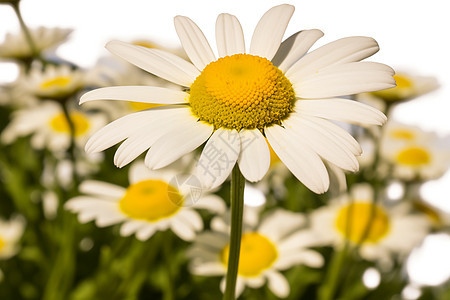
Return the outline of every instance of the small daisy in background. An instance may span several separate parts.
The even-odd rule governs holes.
[[[71,29],[38,27],[36,28],[30,29],[30,34],[36,47],[36,51],[40,54],[44,52],[54,50],[59,45],[68,39],[69,36],[72,31]],[[14,34],[8,33],[0,45],[0,58],[7,60],[21,60],[26,61],[32,59],[34,55],[32,52],[27,40],[22,32],[19,32]]]
[[[447,141],[433,132],[428,132],[416,126],[411,126],[398,123],[394,123],[387,126],[383,131],[383,135],[381,141],[381,152],[382,158],[390,165],[386,168],[392,173],[394,177],[408,181],[413,180],[417,180],[424,181],[439,178],[447,171],[450,166],[450,149]]]
[[[83,223],[95,220],[97,227],[104,227],[116,224],[121,224],[120,233],[123,237],[135,234],[138,239],[143,241],[149,239],[155,232],[170,229],[183,240],[189,241],[194,239],[197,232],[203,230],[203,222],[200,215],[195,209],[206,209],[215,213],[219,213],[225,211],[225,204],[221,198],[212,194],[205,193],[199,181],[193,176],[180,174],[180,169],[168,167],[158,171],[151,171],[139,160],[131,166],[129,172],[129,181],[130,185],[126,188],[105,182],[90,180],[86,180],[80,184],[79,189],[84,195],[70,199],[65,205],[66,209],[78,214],[78,220]]]
[[[25,221],[23,217],[19,216],[15,216],[8,220],[0,219],[0,260],[8,259],[15,255],[19,251],[20,247],[19,242],[23,234],[25,227]]]
[[[366,184],[353,185],[349,194],[330,201],[327,205],[313,211],[310,216],[311,220],[311,229],[315,232],[317,240],[322,240],[324,244],[334,245],[338,249],[342,248],[346,241],[358,247],[358,253],[366,260],[379,262],[383,265],[391,265],[393,257],[405,258],[415,246],[423,240],[430,230],[431,224],[428,218],[424,214],[414,213],[410,203],[401,203],[391,207],[373,202],[374,192],[371,186]]]
[[[241,25],[235,16],[228,14],[219,14],[216,24],[216,39],[219,56],[218,60],[203,33],[191,19],[183,16],[175,16],[175,28],[185,51],[192,63],[166,51],[138,46],[118,41],[109,42],[106,47],[114,54],[151,73],[184,87],[185,91],[149,86],[131,86],[102,88],[86,93],[79,103],[97,100],[132,100],[138,102],[164,104],[160,107],[128,115],[111,123],[95,134],[86,145],[87,152],[99,152],[127,139],[120,147],[124,155],[133,159],[148,150],[144,163],[151,169],[162,168],[206,142],[194,173],[206,188],[214,188],[223,183],[236,163],[247,181],[256,182],[263,178],[270,166],[270,152],[266,140],[290,171],[311,190],[322,194],[329,188],[329,178],[323,159],[346,171],[358,171],[358,163],[355,156],[362,154],[360,146],[347,131],[330,122],[334,120],[364,125],[382,125],[387,119],[380,111],[355,101],[335,97],[395,87],[394,72],[389,66],[373,62],[359,62],[380,50],[376,41],[368,37],[349,37],[332,42],[313,51],[307,52],[323,34],[320,30],[302,30],[282,42],[285,30],[294,11],[292,5],[279,5],[267,11],[256,26],[249,49],[246,51]],[[221,153],[217,157],[211,153]]]
[[[236,296],[240,295],[246,286],[253,288],[260,288],[267,282],[269,288],[276,296],[284,298],[290,294],[290,287],[288,281],[281,272],[297,265],[304,265],[315,268],[321,267],[324,262],[323,257],[317,252],[307,248],[317,246],[316,240],[312,231],[305,229],[306,219],[303,214],[277,209],[266,214],[261,218],[257,217],[260,209],[246,206],[244,212],[243,234],[241,240],[241,249],[236,287]],[[225,275],[227,271],[229,244],[229,227],[227,215],[220,217],[215,217],[211,222],[212,231],[200,233],[187,253],[191,260],[190,269],[193,274],[204,276],[218,276]],[[220,284],[223,292],[225,285],[225,276]]]
[[[30,145],[35,149],[48,149],[54,152],[61,152],[69,149],[71,142],[71,131],[65,115],[61,107],[58,103],[51,101],[43,101],[39,106],[21,109],[14,112],[12,119],[0,136],[3,143],[7,144],[11,144],[19,137],[31,135]],[[97,113],[88,114],[82,111],[74,109],[69,109],[69,114],[74,126],[74,136],[76,146],[82,148],[92,133],[102,127],[107,121],[103,114]]]

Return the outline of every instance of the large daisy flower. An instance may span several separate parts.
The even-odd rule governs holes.
[[[23,218],[18,216],[12,218],[8,221],[0,219],[0,259],[7,259],[13,256],[18,252],[19,248],[19,241],[21,238],[25,228],[25,222]]]
[[[203,33],[192,20],[183,16],[175,16],[175,27],[184,49],[192,62],[188,62],[170,53],[157,49],[150,49],[117,41],[109,42],[106,47],[113,53],[151,73],[185,87],[185,91],[143,86],[111,87],[91,91],[81,98],[81,103],[100,99],[123,100],[165,104],[164,106],[128,115],[110,124],[95,134],[86,145],[87,152],[101,151],[125,139],[116,155],[119,168],[149,149],[144,162],[151,169],[161,168],[206,142],[197,166],[196,176],[208,187],[217,187],[227,178],[236,162],[245,178],[252,182],[259,181],[266,173],[270,164],[270,152],[265,138],[283,162],[298,179],[314,192],[323,194],[329,187],[329,177],[321,157],[346,170],[354,171],[359,168],[355,156],[361,153],[359,145],[347,132],[330,121],[335,120],[368,125],[385,123],[386,117],[376,109],[354,101],[333,97],[394,87],[393,69],[380,63],[359,61],[374,54],[379,49],[376,41],[368,37],[350,37],[341,39],[307,53],[310,48],[323,34],[320,30],[306,30],[298,32],[281,43],[285,30],[294,10],[292,5],[279,5],[267,11],[256,26],[249,50],[246,52],[241,25],[234,15],[219,14],[216,25],[216,37],[219,59],[213,52]]]
[[[368,260],[375,261],[385,264],[390,264],[393,256],[397,255],[404,258],[412,249],[422,241],[429,231],[431,224],[426,216],[422,214],[413,214],[411,206],[406,202],[390,208],[380,204],[373,204],[373,190],[369,185],[361,184],[353,187],[350,195],[346,195],[337,199],[332,200],[329,204],[314,211],[311,215],[311,226],[318,240],[322,240],[324,244],[330,244],[341,248],[346,240],[359,247],[359,252],[362,257]]]
[[[290,291],[289,283],[280,271],[302,264],[312,267],[320,267],[323,263],[323,257],[318,253],[307,248],[315,245],[315,238],[311,231],[302,228],[305,224],[305,218],[302,214],[278,209],[265,216],[260,220],[254,215],[255,210],[247,206],[244,212],[244,229],[242,237],[236,291],[239,296],[247,285],[252,288],[259,288],[268,282],[268,286],[273,293],[279,297],[286,297]],[[200,234],[193,245],[187,252],[191,259],[190,269],[195,275],[212,276],[226,275],[227,270],[229,243],[229,224],[221,217],[215,217],[210,224],[213,231]],[[224,289],[225,277],[221,284],[222,291]]]
[[[41,149],[46,148],[54,152],[66,151],[70,147],[71,141],[71,130],[61,106],[57,103],[52,101],[45,101],[36,107],[32,107],[16,111],[12,120],[1,134],[1,141],[7,144],[14,142],[18,137],[23,136],[32,135],[30,142],[32,147],[36,149]],[[74,126],[74,131],[75,143],[79,148],[83,145],[91,134],[106,124],[106,118],[100,113],[88,114],[82,111],[74,109],[70,109],[69,114]]]
[[[217,196],[210,194],[204,193],[198,180],[192,176],[182,176],[179,172],[170,167],[156,171],[149,170],[142,162],[137,162],[131,166],[129,174],[130,185],[126,188],[105,182],[89,180],[82,182],[79,188],[84,195],[70,199],[65,205],[66,209],[78,213],[79,222],[84,223],[95,220],[97,227],[103,227],[121,223],[120,234],[125,237],[135,233],[138,240],[148,240],[155,232],[170,229],[181,238],[188,241],[193,239],[198,231],[203,230],[203,223],[199,214],[193,208],[206,209],[215,212],[222,212],[226,209],[224,202]]]
[[[39,27],[30,29],[30,33],[36,48],[39,53],[45,50],[48,50],[55,47],[65,41],[72,31],[71,29]],[[34,56],[23,32],[20,32],[16,34],[6,34],[4,41],[0,45],[0,58],[7,59],[28,59]]]

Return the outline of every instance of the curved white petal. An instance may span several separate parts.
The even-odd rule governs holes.
[[[183,86],[189,86],[193,83],[195,79],[200,73],[196,67],[190,63],[175,55],[159,49],[151,49],[140,46],[133,45],[118,41],[111,41],[105,46],[109,51],[146,71],[170,81]]]
[[[294,252],[286,254],[280,255],[279,259],[275,262],[274,266],[278,269],[283,270],[290,268],[296,265],[303,264],[310,267],[315,267],[315,268],[323,266],[324,260],[323,256],[317,252],[312,250],[308,250],[304,249],[305,250],[298,250]]]
[[[337,40],[327,44],[309,53],[303,57],[297,62],[286,72],[286,76],[294,76],[303,77],[337,64],[359,61],[372,55],[378,51],[379,47],[377,43],[374,39],[369,37],[356,36],[354,37],[348,37]]]
[[[306,98],[326,98],[380,90],[395,87],[396,85],[395,80],[392,76],[395,72],[389,67],[380,63],[370,62],[354,62],[350,63],[336,65],[315,73],[309,76],[299,77],[295,74],[288,77],[291,81],[297,97]]]
[[[266,236],[273,242],[276,244],[278,244],[287,236],[296,230],[306,223],[305,217],[301,214],[281,209],[273,210],[267,217],[266,216],[257,230],[260,233]]]
[[[84,194],[87,194],[95,196],[106,197],[114,199],[121,198],[125,192],[125,188],[120,186],[105,182],[93,180],[87,180],[82,182],[79,186],[79,191]]]
[[[169,118],[180,111],[190,109],[184,106],[166,106],[137,112],[118,119],[110,123],[95,133],[88,141],[85,146],[86,152],[90,153],[99,152],[116,144],[128,137],[137,130],[145,127],[159,119]]]
[[[108,87],[96,89],[86,93],[81,97],[79,105],[88,101],[103,100],[114,100],[131,101],[147,103],[168,104],[186,103],[189,96],[189,94],[182,91],[160,87],[146,86],[115,86],[111,87]]]
[[[271,291],[277,296],[281,298],[284,298],[288,296],[290,292],[290,288],[289,284],[287,280],[281,273],[274,271],[270,271],[265,274],[268,280],[268,286]]]
[[[302,57],[306,54],[316,41],[324,35],[323,32],[317,29],[313,29],[309,30],[303,30],[296,33],[292,35],[287,39],[281,43],[280,47],[272,60],[272,63],[285,73],[295,62],[296,62]]]
[[[294,175],[306,186],[314,192],[320,194],[328,190],[329,184],[329,179],[327,171],[322,161],[316,153],[312,151],[307,144],[296,138],[295,134],[289,130],[277,125],[265,128],[265,133],[270,145],[281,160]]]
[[[236,17],[229,14],[223,13],[218,16],[216,23],[216,41],[219,54],[220,57],[229,56],[240,53],[245,53],[245,44],[243,31],[241,25]]]
[[[136,231],[136,238],[141,241],[145,241],[149,239],[157,230],[158,232],[158,228],[155,224],[149,223],[146,224]]]
[[[190,209],[181,209],[176,217],[176,218],[180,218],[186,225],[186,226],[190,226],[196,231],[201,231],[203,228],[203,222],[201,217],[197,211]]]
[[[138,231],[145,226],[149,225],[148,224],[148,223],[144,221],[131,219],[125,222],[124,223],[120,228],[120,235],[123,236],[128,236]]]
[[[181,219],[177,218],[173,218],[170,223],[170,227],[172,231],[182,239],[186,241],[191,241],[195,238],[196,234],[194,228],[187,226],[186,225]]]
[[[199,159],[195,170],[195,174],[201,182],[204,188],[209,189],[215,188],[222,184],[230,174],[237,160],[240,150],[240,138],[238,132],[235,130],[231,130],[220,128],[215,131],[206,144]]]
[[[197,265],[191,266],[191,270],[194,274],[204,276],[216,276],[223,275],[226,273],[226,269],[222,263],[218,262],[204,262],[202,263]]]
[[[285,128],[292,130],[295,134],[297,139],[301,140],[308,144],[319,156],[333,163],[339,167],[349,171],[356,172],[359,168],[358,162],[355,156],[347,146],[339,144],[333,136],[327,131],[306,119],[300,117],[296,118],[299,114],[298,113],[284,122]]]
[[[221,214],[225,212],[226,210],[226,206],[224,200],[218,196],[213,194],[205,196],[203,196],[196,202],[194,203],[193,208],[198,209],[205,209],[209,211],[217,214]]]
[[[251,182],[255,182],[261,180],[268,171],[270,164],[270,151],[265,138],[257,128],[253,130],[243,130],[238,133],[241,141],[241,150],[238,159],[239,168],[246,179]]]
[[[200,29],[192,20],[187,17],[181,16],[177,16],[174,18],[175,28],[184,49],[186,53],[195,66],[200,70],[202,70],[212,61],[216,60],[213,52],[208,42],[203,33]]]
[[[253,34],[250,46],[249,54],[255,55],[267,58],[268,60],[272,59],[280,46],[284,34],[290,19],[294,11],[294,6],[283,4],[274,7],[268,10],[262,17],[258,23]]]
[[[387,121],[387,117],[380,111],[368,105],[353,100],[334,98],[327,99],[301,100],[296,102],[295,109],[299,114],[306,114],[312,116],[339,121],[357,124],[360,125],[382,125]]]
[[[346,130],[330,121],[320,118],[301,115],[299,117],[295,111],[292,116],[304,119],[311,123],[314,123],[317,129],[322,128],[321,132],[329,137],[330,139],[335,140],[339,144],[344,146],[350,150],[354,155],[358,156],[362,154],[362,149],[358,142],[354,138],[353,136],[349,134]]]
[[[175,124],[176,125],[173,129],[162,136],[155,142],[148,152],[145,158],[145,164],[151,169],[158,169],[168,165],[185,154],[191,152],[205,142],[211,134],[213,130],[213,126],[208,125],[199,121],[193,116],[191,114],[189,120]]]

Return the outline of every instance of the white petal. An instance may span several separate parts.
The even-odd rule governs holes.
[[[226,273],[226,270],[223,264],[219,262],[209,262],[207,263],[203,263],[193,266],[191,266],[192,272],[197,275],[206,276],[217,276],[222,275]]]
[[[372,55],[378,51],[379,49],[377,42],[373,39],[369,37],[363,37],[358,36],[354,37],[346,37],[327,44],[307,54],[297,62],[286,72],[286,76],[294,75],[299,77],[304,77],[331,66],[337,64],[359,61]]]
[[[158,171],[151,170],[147,167],[143,161],[139,160],[131,165],[128,173],[129,179],[129,183],[132,184],[142,181],[152,179],[157,179],[161,180],[163,178],[162,173],[159,169]]]
[[[237,281],[236,279],[235,296],[236,299],[241,295],[245,288],[245,283],[242,277],[238,276]],[[225,277],[221,280],[220,287],[221,291],[224,293],[226,285],[226,277]]]
[[[270,144],[280,159],[297,178],[306,186],[314,192],[320,194],[326,192],[329,186],[329,179],[327,171],[323,163],[317,154],[313,152],[307,144],[295,138],[295,134],[288,130],[278,125],[274,125],[265,129],[266,136]]]
[[[290,19],[294,11],[294,6],[285,4],[283,5],[279,5],[272,8],[265,13],[258,23],[253,34],[250,47],[249,53],[255,55],[267,58],[268,60],[272,59],[280,46],[284,34]]]
[[[96,225],[99,227],[106,227],[120,222],[126,219],[127,217],[122,214],[123,213],[112,211],[108,212],[110,213],[105,214],[97,215],[96,220]]]
[[[251,182],[255,182],[261,180],[268,171],[270,164],[270,151],[265,138],[257,128],[253,130],[243,130],[238,133],[241,141],[241,149],[238,160],[239,168],[246,179]]]
[[[280,269],[280,270],[284,270],[292,267],[296,265],[303,264],[307,266],[316,268],[323,266],[324,262],[323,256],[317,252],[312,250],[303,250],[281,255],[280,255],[279,259],[273,266]]]
[[[139,229],[136,233],[136,238],[141,241],[145,241],[149,239],[158,229],[156,225],[157,224],[148,223],[147,224]]]
[[[128,236],[138,231],[145,226],[149,225],[148,224],[147,222],[139,220],[129,220],[122,225],[120,229],[120,235],[123,236]]]
[[[305,224],[305,218],[303,214],[293,212],[285,210],[280,209],[276,209],[263,219],[263,220],[257,231],[266,236],[272,241],[277,244],[287,236],[300,227]]]
[[[80,105],[88,101],[103,100],[113,100],[132,101],[145,103],[168,104],[186,103],[186,99],[190,96],[185,92],[161,87],[145,86],[115,86],[111,87],[108,87],[96,89],[88,92],[83,95],[80,100]]]
[[[195,79],[200,73],[192,64],[175,55],[159,49],[151,49],[140,46],[133,45],[118,41],[111,41],[105,46],[108,50],[135,65],[151,73],[170,81],[183,86],[189,86],[193,83]]]
[[[288,296],[290,292],[290,287],[288,282],[286,278],[280,273],[275,271],[265,273],[268,280],[268,286],[271,291],[277,296],[281,298],[284,298]]]
[[[183,124],[190,124],[190,117],[187,109],[176,113],[166,118],[155,118],[153,122],[146,124],[145,128],[140,128],[121,144],[117,150],[114,157],[115,166],[122,167],[129,163],[146,150],[150,148],[157,140],[166,135],[170,135],[174,131],[178,130],[183,127]]]
[[[280,69],[285,72],[296,62],[303,56],[304,56],[317,40],[323,36],[323,32],[317,29],[310,30],[304,30],[297,32],[281,43],[280,47],[271,62]]]
[[[226,208],[226,206],[224,200],[218,196],[211,194],[212,195],[203,196],[196,202],[194,203],[193,208],[198,209],[205,209],[211,212],[220,214],[225,212]]]
[[[219,54],[220,57],[229,56],[240,53],[245,53],[245,44],[243,32],[241,25],[238,20],[235,16],[229,14],[223,13],[218,16],[216,23],[216,41]]]
[[[359,168],[358,162],[355,156],[348,147],[337,142],[333,135],[321,127],[305,118],[300,117],[300,114],[293,114],[292,117],[285,121],[284,124],[285,128],[290,129],[295,133],[297,139],[301,140],[308,144],[319,156],[333,163],[339,167],[349,171],[356,172]]]
[[[240,150],[240,140],[238,132],[235,130],[231,130],[220,128],[215,131],[206,144],[203,150],[196,167],[195,174],[206,189],[211,189],[217,187],[225,181],[225,180],[230,174],[237,160]]]
[[[155,142],[146,155],[145,160],[146,165],[151,169],[158,169],[168,165],[185,154],[191,152],[205,142],[211,134],[213,130],[213,126],[207,125],[201,122],[198,122],[194,116],[190,116],[190,119],[185,122],[174,123],[174,129],[167,133]]]
[[[203,33],[199,28],[192,20],[187,17],[181,16],[177,16],[174,18],[175,28],[184,49],[192,62],[199,70],[203,70],[208,64],[216,59],[212,50],[208,42]]]
[[[363,125],[382,125],[387,121],[387,117],[380,111],[368,105],[356,101],[336,98],[329,99],[323,99],[305,100],[297,101],[295,107],[296,111],[300,114],[305,114],[322,118],[345,122]]]
[[[330,139],[333,139],[340,144],[348,148],[353,154],[358,156],[362,154],[362,149],[358,142],[345,130],[341,127],[327,120],[321,118],[306,116],[301,116],[299,117],[315,124],[317,128],[323,128],[322,132],[330,137]],[[296,112],[291,115],[295,117]]]
[[[178,214],[176,217],[183,221],[186,225],[187,226],[191,226],[195,231],[199,231],[203,229],[203,222],[201,217],[198,212],[195,211],[191,209],[182,209]]]
[[[195,238],[196,234],[194,230],[194,229],[189,226],[186,226],[186,225],[182,220],[177,218],[173,218],[171,221],[170,226],[171,230],[182,239],[186,241],[191,241]]]
[[[82,182],[79,186],[79,191],[84,194],[87,194],[95,196],[106,197],[114,199],[118,199],[122,197],[125,192],[125,188],[112,184],[105,182],[92,180],[88,180]]]
[[[288,77],[291,81],[297,97],[306,98],[326,98],[360,93],[380,90],[395,87],[396,85],[394,78],[392,76],[395,72],[389,67],[380,63],[368,62],[354,62],[350,63],[336,65],[310,75],[300,77],[296,74]]]

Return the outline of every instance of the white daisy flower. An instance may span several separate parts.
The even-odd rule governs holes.
[[[314,211],[310,214],[312,230],[316,233],[316,238],[322,240],[324,244],[330,244],[340,248],[346,240],[359,247],[359,253],[365,259],[386,264],[390,264],[393,255],[406,256],[427,234],[430,228],[430,223],[427,217],[421,214],[412,214],[410,205],[406,202],[391,208],[378,204],[373,204],[373,189],[367,184],[353,186],[351,195],[346,195],[338,199],[331,200],[329,204]],[[370,223],[370,229],[367,228]]]
[[[41,149],[46,148],[55,152],[65,151],[70,147],[71,140],[70,128],[60,105],[52,101],[44,101],[40,106],[23,109],[15,112],[12,120],[1,134],[1,141],[7,144],[14,142],[18,137],[23,136],[32,135],[31,140],[31,146],[36,149]],[[105,116],[98,114],[87,114],[79,110],[71,109],[70,115],[75,128],[75,142],[78,147],[81,147],[92,133],[102,127],[106,122]]]
[[[19,241],[21,238],[25,228],[25,221],[21,216],[17,216],[12,218],[8,221],[0,219],[0,259],[7,259],[15,255],[19,250]]]
[[[73,30],[69,29],[39,27],[37,28],[30,28],[29,30],[37,51],[40,53],[45,50],[50,50],[65,41]],[[23,33],[21,32],[14,34],[7,34],[0,46],[0,59],[14,59],[19,60],[32,58],[33,54],[27,41]]]
[[[168,52],[112,41],[105,46],[113,53],[149,72],[185,87],[186,92],[158,87],[135,86],[102,88],[87,93],[81,99],[81,103],[98,99],[129,100],[167,105],[125,116],[108,125],[93,136],[85,147],[88,152],[101,151],[125,139],[117,155],[117,166],[121,167],[148,149],[145,162],[150,169],[161,168],[206,142],[195,173],[206,187],[217,187],[227,178],[236,162],[245,178],[252,182],[259,181],[266,173],[270,164],[270,153],[265,138],[283,162],[298,179],[314,192],[323,194],[329,187],[329,178],[322,158],[346,170],[355,171],[359,168],[355,156],[360,154],[360,147],[350,134],[330,121],[335,120],[368,125],[382,125],[387,118],[379,111],[357,102],[333,97],[394,87],[393,69],[380,63],[359,61],[377,52],[379,48],[375,40],[368,37],[348,37],[333,42],[307,53],[310,48],[323,34],[320,30],[306,30],[298,32],[281,43],[285,30],[294,10],[292,5],[279,5],[269,10],[260,20],[253,34],[250,49],[246,52],[242,28],[236,17],[228,14],[219,14],[216,25],[216,38],[219,55],[217,59],[204,35],[193,21],[183,16],[175,16],[175,27],[184,49],[192,62],[188,62]]]
[[[447,171],[450,166],[450,154],[448,145],[442,141],[436,133],[424,131],[418,127],[395,123],[384,129],[381,144],[381,156],[392,166],[393,175],[398,178],[406,180],[415,180],[413,179],[426,180],[435,179],[441,176]]]
[[[64,99],[73,95],[82,89],[85,83],[85,76],[84,72],[78,69],[73,69],[67,65],[58,65],[60,66],[49,65],[42,72],[41,68],[33,68],[28,76],[24,87],[32,94],[39,98],[54,99]]]
[[[240,295],[246,286],[253,288],[258,288],[264,285],[267,281],[269,289],[278,297],[285,297],[289,295],[290,291],[289,283],[280,271],[302,264],[312,267],[321,267],[323,263],[323,258],[319,253],[308,248],[316,245],[316,240],[312,232],[301,228],[306,224],[304,215],[280,209],[273,211],[264,217],[261,221],[255,218],[255,210],[247,206],[244,210],[244,228],[241,241],[241,248],[236,286],[236,296]],[[195,242],[188,251],[188,255],[191,259],[190,269],[193,274],[205,276],[216,276],[225,275],[227,271],[229,244],[229,224],[221,217],[215,217],[210,224],[213,231],[203,233],[198,236]],[[221,283],[222,292],[225,287],[225,276]]]
[[[123,223],[120,229],[121,236],[128,236],[135,233],[138,240],[147,240],[157,231],[163,231],[169,228],[182,239],[189,241],[193,239],[198,231],[203,230],[203,223],[201,218],[194,208],[201,209],[207,209],[214,212],[222,212],[226,209],[224,202],[217,196],[204,193],[199,182],[194,176],[188,177],[179,176],[180,172],[169,168],[157,171],[150,170],[140,161],[131,166],[129,176],[130,185],[126,188],[108,183],[90,180],[82,182],[79,188],[84,195],[72,198],[65,204],[65,208],[78,214],[79,222],[84,223],[95,220],[97,227],[103,227]]]

